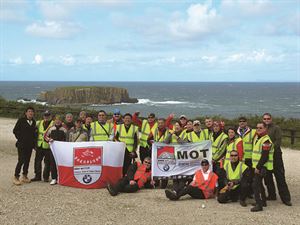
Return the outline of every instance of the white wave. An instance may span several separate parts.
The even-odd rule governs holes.
[[[38,101],[35,99],[28,100],[22,99],[18,99],[17,102],[25,104],[28,103],[32,103],[42,105],[47,105],[47,102],[42,102]]]
[[[169,105],[182,104],[186,104],[190,102],[178,101],[169,101],[171,100],[165,101],[152,101],[149,99],[138,99],[138,103],[136,104],[142,104],[157,105]]]

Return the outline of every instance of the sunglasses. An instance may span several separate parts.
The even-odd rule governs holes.
[[[148,161],[144,161],[145,164],[150,164],[152,163]]]
[[[229,155],[232,157],[237,157],[239,155],[236,154],[234,155]]]
[[[115,116],[119,116],[121,114],[114,114]]]

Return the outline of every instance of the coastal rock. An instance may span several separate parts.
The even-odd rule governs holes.
[[[111,87],[99,87],[95,86],[91,87],[87,86],[88,87],[59,87],[52,91],[41,92],[38,99],[42,101],[46,101],[49,104],[54,104],[52,105],[61,104],[105,104],[126,103],[136,103],[139,101],[135,98],[130,98],[128,92],[125,88]]]

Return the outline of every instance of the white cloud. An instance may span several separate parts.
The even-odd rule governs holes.
[[[9,63],[15,65],[19,65],[23,64],[23,59],[20,57],[16,57],[18,58],[9,59]]]
[[[251,52],[245,53],[235,53],[228,56],[224,59],[224,62],[241,63],[254,62],[258,63],[265,62],[277,62],[282,61],[282,59],[286,56],[282,54],[276,55],[272,55],[268,53],[267,52],[265,49],[260,49],[262,50],[255,50]]]
[[[64,65],[69,66],[74,65],[76,61],[74,57],[70,55],[66,55],[64,56],[60,56],[61,63]]]
[[[39,64],[43,63],[44,59],[43,61],[43,56],[39,54],[36,54],[32,63],[35,64],[41,65]]]
[[[34,23],[26,27],[26,32],[34,36],[50,38],[63,39],[67,39],[72,37],[79,33],[82,29],[79,25],[71,22],[64,22],[48,21],[44,21],[46,22],[41,23],[43,22]]]
[[[217,60],[217,56],[202,56],[201,59],[206,62],[211,63],[215,62]]]
[[[181,16],[175,15],[175,18],[171,22],[169,26],[172,35],[179,38],[191,38],[204,36],[215,33],[220,31],[221,25],[220,17],[217,12],[214,8],[212,8],[210,4],[206,3],[207,4],[194,4],[190,6],[187,10],[187,18],[182,20]]]

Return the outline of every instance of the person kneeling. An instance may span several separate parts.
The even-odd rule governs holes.
[[[116,185],[107,184],[107,189],[109,192],[111,196],[115,196],[119,194],[120,192],[131,193],[135,192],[144,187],[147,188],[152,188],[154,185],[154,181],[151,180],[151,158],[147,156],[144,160],[143,164],[136,162],[130,166],[128,170],[126,175],[118,181]]]
[[[226,172],[226,177],[227,179],[225,180],[226,186],[222,189],[220,191],[217,199],[219,203],[226,203],[230,201],[234,202],[238,201],[239,198],[240,202],[240,205],[244,207],[248,206],[247,205],[245,201],[246,198],[248,194],[248,180],[250,176],[250,171],[246,164],[240,161],[239,162],[238,153],[235,149],[230,152],[230,161],[231,162],[225,163],[224,168]]]
[[[192,198],[201,199],[206,199],[214,197],[214,194],[216,190],[218,177],[215,173],[210,170],[209,169],[209,164],[208,160],[204,159],[201,162],[201,169],[197,170],[193,178],[193,181],[188,185],[177,191],[173,190],[168,190],[170,189],[165,190],[166,197],[170,199],[171,200],[177,200],[182,196],[186,195],[187,194],[191,196]]]

